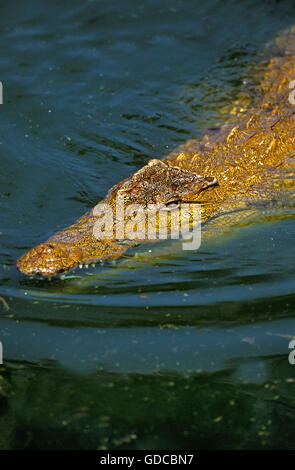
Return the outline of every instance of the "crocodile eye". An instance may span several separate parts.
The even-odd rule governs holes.
[[[176,200],[174,201],[169,201],[169,202],[165,204],[165,206],[164,210],[170,211],[174,210],[179,207],[181,201],[180,200]]]

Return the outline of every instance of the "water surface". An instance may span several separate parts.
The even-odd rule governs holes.
[[[4,356],[0,386],[0,448],[131,449],[293,448],[295,367],[288,363],[288,345],[295,333],[293,318],[295,309],[293,248],[295,231],[294,205],[288,197],[285,204],[254,211],[247,223],[229,229],[214,241],[203,243],[197,252],[182,251],[176,241],[134,248],[118,261],[71,273],[71,277],[48,280],[30,279],[17,272],[15,262],[23,252],[69,224],[104,197],[109,187],[139,168],[150,158],[160,158],[189,138],[198,137],[224,119],[221,110],[229,106],[247,84],[255,83],[255,69],[264,59],[265,45],[295,20],[295,9],[291,1],[154,1],[25,2],[14,0],[0,7],[0,77],[4,86],[4,102],[0,110],[0,154],[1,162],[0,293],[10,309],[1,301],[0,332]]]

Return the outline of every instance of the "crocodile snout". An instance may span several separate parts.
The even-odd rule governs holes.
[[[70,246],[63,243],[43,243],[30,250],[19,259],[17,265],[20,271],[27,275],[40,274],[44,276],[50,276],[67,271],[77,266],[82,257],[82,250],[76,246]]]

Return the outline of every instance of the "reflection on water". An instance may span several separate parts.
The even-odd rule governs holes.
[[[22,357],[24,350],[26,360],[32,362],[45,358],[57,361],[64,367],[83,373],[92,372],[97,369],[121,373],[137,373],[152,374],[156,371],[168,370],[187,375],[195,371],[215,371],[223,368],[231,360],[240,359],[251,364],[257,356],[266,358],[273,354],[285,354],[285,360],[288,360],[288,345],[294,331],[292,320],[286,320],[258,323],[238,327],[220,328],[216,326],[198,328],[177,326],[171,322],[158,327],[109,328],[77,327],[73,328],[51,327],[38,323],[27,322],[23,325],[3,320],[2,325],[3,346],[6,358]],[[266,372],[256,375],[256,370],[243,368],[242,375],[251,381],[264,380]]]
[[[30,2],[30,6],[19,0],[0,7],[0,59],[4,96],[0,119],[1,194],[0,261],[0,330],[4,359],[0,377],[0,448],[122,449],[293,448],[295,366],[288,364],[288,343],[295,335],[293,320],[295,310],[293,246],[295,230],[292,168],[283,185],[279,203],[247,207],[239,224],[205,224],[200,251],[182,252],[180,242],[164,242],[133,247],[122,259],[76,271],[52,280],[27,278],[16,271],[15,260],[27,249],[73,221],[102,198],[111,186],[151,159],[163,156],[188,138],[202,136],[207,128],[217,126],[227,117],[219,112],[228,108],[243,88],[254,84],[253,67],[259,69],[264,44],[292,22],[295,7],[289,2],[254,2],[172,1],[139,3],[127,2]]]

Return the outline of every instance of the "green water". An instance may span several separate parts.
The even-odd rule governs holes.
[[[285,204],[255,209],[247,224],[221,232],[216,241],[202,244],[198,251],[182,251],[176,241],[135,248],[117,262],[74,271],[69,278],[49,280],[29,279],[17,272],[15,261],[28,249],[49,237],[56,230],[68,225],[103,198],[109,188],[152,158],[160,158],[189,138],[200,137],[220,120],[220,109],[231,104],[243,87],[254,83],[253,70],[263,59],[264,46],[295,20],[295,8],[291,2],[258,1],[125,1],[11,1],[0,5],[0,77],[4,90],[4,104],[0,106],[0,183],[0,294],[7,303],[0,301],[0,334],[4,359],[0,379],[0,449],[207,449],[294,448],[295,400],[295,366],[288,363],[289,342],[295,334],[294,256],[295,208],[287,197]]]

